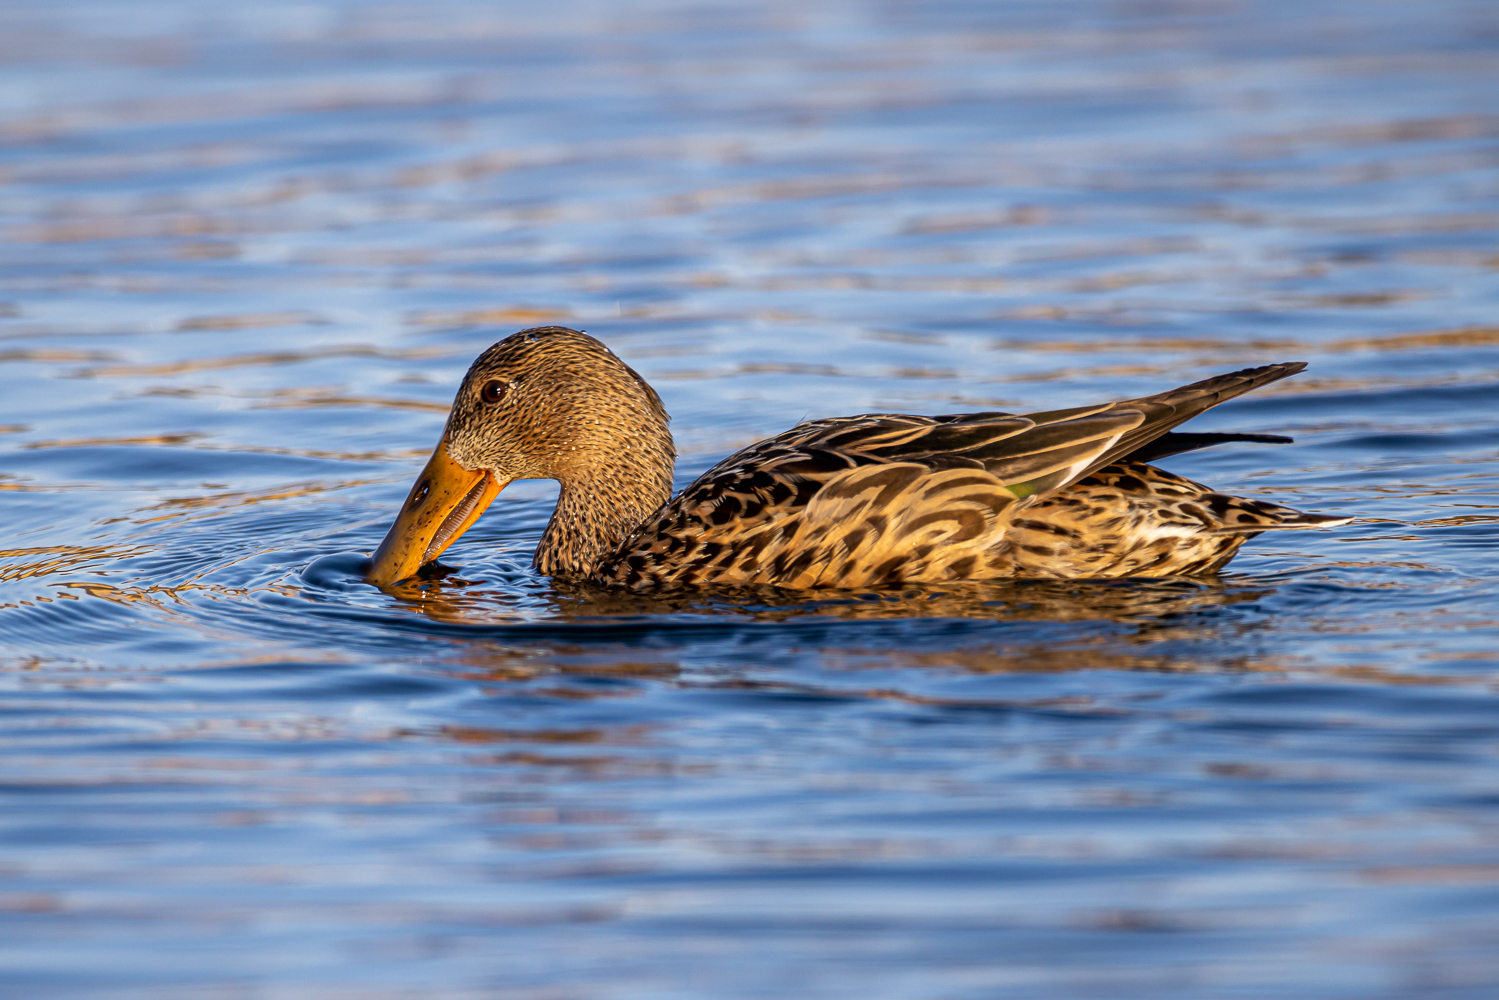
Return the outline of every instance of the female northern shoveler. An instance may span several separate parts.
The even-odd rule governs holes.
[[[1226,440],[1287,441],[1267,435],[1169,433],[1173,427],[1219,403],[1304,369],[1303,362],[1244,369],[1145,398],[1024,415],[994,412],[932,416],[873,414],[810,421],[732,454],[671,499],[675,451],[662,402],[651,387],[596,339],[572,329],[545,327],[519,332],[490,347],[474,362],[460,387],[441,440],[373,559],[369,581],[383,586],[411,576],[465,532],[506,485],[517,479],[556,479],[560,498],[534,557],[543,574],[639,590],[669,586],[767,584],[800,590],[1016,577],[1093,578],[1206,574],[1223,567],[1246,540],[1264,530],[1334,525],[1351,519],[1305,513],[1272,503],[1228,496],[1145,463]]]

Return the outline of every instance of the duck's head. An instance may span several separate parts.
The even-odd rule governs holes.
[[[471,526],[505,486],[518,479],[554,479],[600,511],[604,525],[638,519],[662,502],[661,489],[669,493],[673,451],[662,401],[643,379],[592,336],[564,327],[542,327],[518,332],[487,349],[471,366],[456,395],[442,437],[373,558],[368,580],[381,587],[406,578],[435,559]],[[556,516],[547,536],[560,527]]]

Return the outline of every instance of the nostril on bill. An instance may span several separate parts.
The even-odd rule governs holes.
[[[421,505],[430,494],[431,483],[429,479],[423,479],[414,492],[411,499],[408,504],[408,510],[414,510]]]

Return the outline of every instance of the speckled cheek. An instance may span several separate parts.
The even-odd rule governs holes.
[[[451,435],[449,439],[449,453],[453,460],[466,469],[490,469],[500,480],[534,478],[534,472],[522,467],[523,463],[507,450],[500,441],[485,439],[485,435],[474,433],[472,429]]]
[[[467,469],[473,470],[485,467],[485,463],[473,436],[461,429],[450,428],[445,435],[447,439],[449,455],[459,465]]]

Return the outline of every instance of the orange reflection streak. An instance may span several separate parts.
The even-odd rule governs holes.
[[[372,407],[447,414],[450,409],[450,404],[416,400],[367,396],[328,394],[266,401],[253,404],[253,409],[286,409],[336,407]]]
[[[507,306],[490,308],[457,311],[429,310],[412,313],[406,318],[409,324],[427,327],[437,326],[446,327],[516,323],[533,325],[552,320],[572,318],[572,311],[564,307]]]
[[[40,450],[85,447],[108,446],[177,446],[189,444],[202,438],[202,434],[194,432],[185,433],[111,437],[96,437],[48,440],[28,442],[19,447],[24,450]]]
[[[261,491],[230,491],[194,497],[170,498],[149,506],[139,508],[139,512],[167,510],[177,511],[200,510],[220,510],[328,493],[370,484],[381,480],[356,479],[331,482],[310,482]],[[136,521],[142,523],[160,520],[154,517]]]
[[[0,362],[96,362],[115,360],[119,355],[109,351],[92,351],[57,349],[11,349],[0,352]]]
[[[245,313],[189,317],[177,323],[176,330],[184,332],[231,331],[260,328],[311,325],[324,325],[331,321],[312,313],[291,311],[285,312]]]
[[[416,348],[396,350],[378,348],[366,345],[349,345],[301,351],[262,352],[211,358],[192,359],[165,364],[117,365],[80,369],[71,374],[79,378],[133,377],[160,376],[246,367],[284,365],[341,357],[367,357],[404,360],[422,360],[450,356],[450,351],[434,348]]]
[[[219,444],[202,440],[204,435],[194,432],[172,434],[47,440],[26,443],[18,447],[24,450],[42,450],[87,447],[153,446],[188,447],[195,450],[233,454],[237,453],[278,455],[362,462],[402,462],[427,454],[425,450],[408,448],[354,452],[241,444]],[[415,401],[387,401],[398,408],[427,410],[436,404],[426,404]],[[64,490],[72,487],[49,486],[36,488]],[[445,413],[449,408],[445,405],[438,408]],[[319,405],[313,401],[307,405]]]
[[[0,549],[0,560],[36,558],[8,565],[0,565],[0,581],[16,580],[51,575],[59,572],[76,570],[147,554],[153,550],[149,547],[112,545],[92,546],[58,545],[29,548]]]

